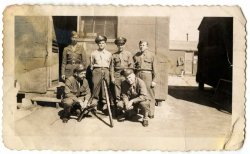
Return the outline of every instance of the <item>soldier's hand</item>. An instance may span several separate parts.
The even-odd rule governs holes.
[[[65,75],[62,75],[61,77],[64,81],[66,79]]]
[[[88,103],[87,105],[88,101],[86,100],[81,104],[83,109],[87,107]]]
[[[155,87],[156,85],[156,83],[155,82],[151,82],[151,87]]]
[[[133,108],[133,107],[132,104],[133,106],[133,101],[131,99],[126,105],[126,109],[129,110]]]
[[[114,85],[115,83],[115,79],[113,78],[111,78],[111,81]]]
[[[81,106],[83,104],[83,100],[79,98],[78,97],[77,102],[80,103]]]

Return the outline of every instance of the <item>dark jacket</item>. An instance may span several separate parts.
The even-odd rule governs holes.
[[[78,97],[83,97],[84,95],[86,101],[87,100],[89,99],[91,95],[88,83],[89,82],[85,79],[83,79],[82,82],[78,82],[76,78],[74,76],[70,76],[70,77],[66,79],[65,86],[65,98],[72,98],[73,100],[77,100]]]

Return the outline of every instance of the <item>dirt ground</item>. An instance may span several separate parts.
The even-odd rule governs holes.
[[[109,121],[108,117],[100,114],[97,117],[93,115],[84,119],[80,123],[73,119],[69,120],[66,124],[62,122],[59,116],[62,108],[49,107],[43,106],[35,106],[33,105],[22,107],[18,110],[15,116],[15,129],[16,135],[25,137],[21,143],[28,147],[34,145],[40,149],[46,149],[50,147],[46,144],[52,144],[51,149],[71,149],[80,150],[84,149],[88,150],[95,149],[103,150],[108,149],[116,149],[123,150],[132,149],[136,150],[145,149],[154,149],[183,150],[193,150],[215,149],[219,149],[223,148],[227,136],[230,132],[231,124],[231,114],[219,111],[213,105],[210,100],[214,92],[212,88],[206,86],[204,91],[199,91],[194,76],[183,76],[185,77],[169,76],[169,86],[167,100],[162,102],[160,106],[156,106],[154,119],[150,119],[148,127],[143,127],[140,121],[140,116],[134,117],[132,121],[118,122],[114,119],[114,128],[108,126]],[[39,139],[43,137],[43,142]]]

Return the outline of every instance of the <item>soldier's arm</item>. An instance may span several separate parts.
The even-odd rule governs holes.
[[[148,94],[146,86],[144,82],[144,81],[141,80],[137,85],[138,86],[139,86],[140,91],[139,96],[131,100],[133,103],[137,103],[147,100],[148,96]]]
[[[94,60],[94,56],[92,51],[90,58],[90,69],[93,70]]]
[[[121,99],[126,105],[129,101],[129,97],[127,95],[127,87],[124,82],[126,81],[123,81],[121,85]]]
[[[85,91],[84,92],[85,100],[89,101],[88,100],[90,99],[91,95],[91,94],[88,82],[87,80],[84,80]]]
[[[67,53],[66,48],[64,48],[63,53],[62,62],[61,71],[62,75],[65,75],[65,69],[67,62]]]
[[[65,96],[66,98],[70,98],[77,102],[78,100],[75,94],[72,93],[72,89],[73,89],[71,82],[68,78],[65,83]]]
[[[87,60],[86,47],[85,42],[82,46],[82,52],[81,50],[82,54],[82,62],[85,67],[87,67]]]
[[[110,72],[111,80],[113,83],[115,79],[114,76],[114,65],[113,54],[111,59]]]
[[[129,52],[128,56],[128,60],[129,66],[127,67],[131,68],[134,68],[134,62],[132,54]]]
[[[152,65],[152,81],[155,82],[156,76],[157,75],[156,72],[157,62],[156,64],[157,60],[156,62],[156,57],[153,53],[152,58],[152,62],[153,60]]]
[[[135,65],[136,65],[136,60],[135,56],[136,55],[132,56],[133,62],[133,67],[135,71],[137,69]]]

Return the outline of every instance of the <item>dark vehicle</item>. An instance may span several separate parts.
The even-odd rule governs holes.
[[[198,68],[196,76],[196,80],[199,84],[199,88],[202,89],[204,88],[204,84],[206,84],[216,88],[218,84],[221,79],[231,82],[232,80],[232,67],[233,63],[232,58],[233,52],[232,54],[233,44],[233,17],[204,17],[198,29],[199,31],[198,55]]]

